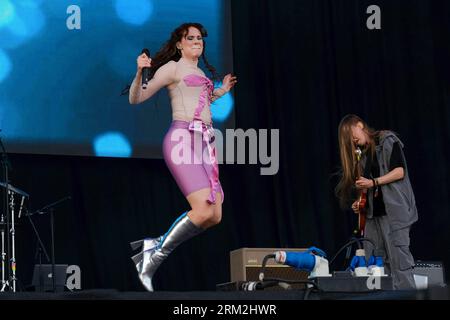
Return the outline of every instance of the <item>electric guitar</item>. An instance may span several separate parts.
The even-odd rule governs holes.
[[[367,208],[366,209],[367,201],[367,189],[361,189],[363,190],[359,190],[359,193],[357,203],[359,212],[358,217],[358,226],[356,231],[355,229],[355,234],[359,236],[360,237],[364,237],[364,231],[366,222]],[[357,147],[356,152],[357,163],[356,166],[356,173],[357,181],[361,175],[360,170],[360,162],[362,154],[361,148]]]

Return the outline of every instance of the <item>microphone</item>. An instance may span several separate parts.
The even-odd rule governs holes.
[[[142,69],[142,88],[145,89],[147,88],[147,86],[149,78],[150,68],[146,67]],[[141,53],[145,54],[149,59],[150,57],[150,51],[146,48],[144,48]]]

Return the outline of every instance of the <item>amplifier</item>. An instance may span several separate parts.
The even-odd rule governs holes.
[[[293,249],[291,248],[241,248],[230,252],[230,266],[231,282],[236,283],[250,281],[258,281],[264,257],[277,251],[304,252],[308,249],[300,248]],[[273,259],[269,259],[267,262],[264,274],[266,278],[274,278],[286,280],[307,280],[309,273],[304,271],[300,271],[294,268],[288,266],[277,264]],[[299,287],[304,288],[303,284],[291,286],[295,288]],[[282,287],[277,289],[282,290]],[[278,290],[274,288],[273,290]]]
[[[427,277],[427,287],[431,287],[440,286],[442,287],[446,285],[445,283],[444,268],[443,263],[438,261],[426,261],[417,260],[415,263],[414,272],[413,270],[414,275],[423,276]],[[417,277],[416,280],[417,283]]]

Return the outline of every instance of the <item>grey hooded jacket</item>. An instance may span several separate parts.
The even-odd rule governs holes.
[[[410,226],[419,219],[413,191],[410,181],[405,157],[402,149],[404,145],[398,137],[391,131],[383,131],[380,136],[379,145],[376,146],[376,154],[380,170],[380,176],[386,175],[389,171],[389,163],[394,143],[397,142],[399,143],[404,166],[404,178],[388,184],[381,186],[386,212],[392,232]],[[368,190],[369,206],[367,212],[367,218],[373,218],[373,189]],[[362,159],[362,165],[365,166],[367,157],[365,154]]]

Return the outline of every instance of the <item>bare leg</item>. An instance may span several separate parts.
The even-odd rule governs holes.
[[[187,199],[192,209],[188,212],[188,216],[195,225],[205,229],[215,225],[221,221],[222,213],[222,197],[220,192],[216,193],[216,204],[211,204],[206,201],[210,193],[211,188],[206,188],[194,192],[188,195]]]

